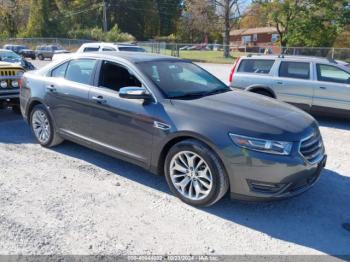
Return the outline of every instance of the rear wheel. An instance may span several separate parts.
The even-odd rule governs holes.
[[[39,54],[38,57],[39,60],[44,60],[44,58],[42,54]]]
[[[228,178],[220,161],[214,152],[204,144],[196,140],[189,139],[175,144],[170,150],[166,158],[164,170],[167,182],[172,192],[183,201],[188,204],[196,206],[210,206],[222,198],[227,191],[229,185]]]
[[[35,106],[31,112],[30,118],[30,122],[31,128],[36,138],[36,139],[40,144],[41,145],[45,147],[52,147],[60,143],[64,140],[60,138],[55,129],[52,123],[52,120],[47,110],[44,105],[40,104]]]

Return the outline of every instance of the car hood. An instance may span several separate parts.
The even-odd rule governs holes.
[[[206,126],[215,129],[224,129],[224,131],[247,136],[284,141],[298,141],[319,127],[313,117],[303,111],[285,103],[279,102],[277,100],[244,91],[231,91],[224,93],[200,98],[192,100],[172,100],[173,105],[179,110],[186,114],[190,113],[193,118],[191,121],[205,123]]]

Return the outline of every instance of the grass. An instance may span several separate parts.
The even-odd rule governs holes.
[[[195,62],[217,63],[224,64],[232,64],[237,57],[243,55],[244,55],[244,53],[240,53],[234,52],[236,53],[231,53],[229,58],[225,58],[223,55],[223,51],[206,51],[184,50],[185,51],[180,51],[180,58],[191,60]]]
[[[227,64],[232,64],[235,60],[237,57],[241,56],[246,55],[245,53],[241,52],[231,52],[229,58],[225,58],[223,55],[223,51],[208,51],[188,50],[180,50],[179,52],[180,58],[190,60],[194,62],[214,63]],[[173,52],[169,49],[160,49],[160,54],[164,55],[168,55],[171,56]],[[151,48],[145,47],[144,47],[148,52],[152,52]]]

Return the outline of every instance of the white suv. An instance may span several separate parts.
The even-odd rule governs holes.
[[[230,87],[245,90],[272,97],[277,99],[297,106],[311,113],[346,117],[350,117],[350,68],[348,63],[324,58],[291,56],[259,56],[257,55],[238,58],[231,72],[230,79]]]
[[[77,51],[77,53],[90,52],[96,52],[113,51],[117,51],[136,52],[145,52],[147,51],[143,48],[133,44],[119,43],[107,43],[102,42],[98,43],[86,43],[81,46]]]
[[[76,52],[76,53],[95,52],[104,52],[108,51],[123,52],[145,52],[147,51],[143,48],[139,46],[133,44],[121,43],[111,43],[101,42],[98,42],[94,43],[86,43],[82,45],[81,46]],[[58,54],[53,56],[52,60],[60,60],[65,58],[69,56],[68,54]]]

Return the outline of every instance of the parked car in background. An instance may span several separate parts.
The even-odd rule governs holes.
[[[335,116],[350,117],[350,68],[348,63],[340,61],[330,60],[325,58],[309,57],[287,56],[247,56],[236,60],[230,75],[230,84],[232,88],[245,90],[274,98],[292,104],[312,113],[318,114]]]
[[[4,49],[0,49],[0,61],[18,65],[25,69],[26,71],[30,70],[34,70],[35,68],[33,64],[29,62],[21,56],[12,51]]]
[[[172,57],[143,53],[136,55],[130,52],[95,53],[75,54],[68,58],[56,61],[35,73],[25,73],[20,94],[21,110],[25,120],[29,123],[38,142],[45,147],[55,146],[65,139],[71,140],[107,154],[129,161],[160,174],[164,174],[170,188],[180,199],[189,204],[199,206],[208,206],[213,204],[225,195],[228,190],[234,198],[252,200],[285,198],[301,193],[315,184],[326,162],[326,157],[321,135],[316,121],[308,114],[292,106],[253,93],[232,91],[229,87],[200,67],[190,62]]]
[[[143,48],[139,46],[133,44],[123,43],[109,43],[101,42],[99,43],[86,43],[81,46],[77,51],[77,53],[94,52],[95,52],[115,51],[120,52],[145,52],[147,51]]]
[[[86,43],[82,45],[81,46],[76,52],[77,53],[98,52],[128,52],[140,52],[142,53],[147,51],[143,48],[134,44],[122,43],[114,43],[98,42],[96,43]],[[53,58],[53,60],[57,60],[66,58],[70,56],[71,55],[63,54],[56,54]]]
[[[37,47],[35,52],[36,56],[39,60],[43,60],[47,58],[52,59],[55,54],[61,54],[68,53],[70,52],[57,45],[42,45]]]
[[[25,58],[31,58],[32,60],[36,60],[35,51],[31,49],[24,45],[19,45],[7,44],[3,46],[3,50],[4,49],[10,50],[24,57]]]
[[[99,42],[97,43],[86,43],[81,46],[76,52],[77,53],[98,52],[129,52],[140,52],[142,53],[147,51],[143,48],[134,44],[122,43],[113,43]],[[52,60],[58,60],[66,58],[70,56],[69,54],[55,54]]]
[[[20,113],[19,100],[19,90],[20,80],[25,70],[18,64],[3,62],[0,61],[0,108],[5,108],[3,107],[11,106],[16,113]]]

